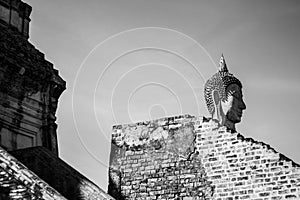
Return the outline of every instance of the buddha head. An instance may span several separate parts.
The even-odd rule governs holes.
[[[242,90],[242,86],[241,82],[228,71],[226,63],[223,54],[220,60],[218,72],[211,77],[206,83],[204,89],[204,95],[208,110],[210,112],[212,119],[217,120],[221,126],[225,126],[234,131],[235,131],[235,124],[240,122],[243,112],[247,108],[243,100]]]

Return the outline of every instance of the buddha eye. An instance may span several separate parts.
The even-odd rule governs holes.
[[[233,96],[238,99],[241,99],[242,97],[240,93],[236,92]]]
[[[231,97],[234,93],[234,91],[230,90],[228,93],[228,95],[231,95]]]

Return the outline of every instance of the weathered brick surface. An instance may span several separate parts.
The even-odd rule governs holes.
[[[110,163],[110,179],[109,192],[117,199],[240,199],[295,199],[300,198],[300,166],[277,152],[267,144],[250,139],[244,138],[241,134],[227,130],[226,127],[220,127],[214,122],[203,117],[180,116],[178,117],[168,118],[141,123],[113,127],[112,147]]]
[[[197,199],[203,199],[211,194],[211,188],[209,184],[206,180],[204,171],[202,166],[200,160],[196,159],[187,160],[187,159],[182,160],[176,155],[169,154],[163,151],[156,151],[151,153],[140,151],[132,152],[128,151],[125,158],[120,160],[121,166],[121,187],[122,195],[131,199],[179,199],[183,197],[191,197],[195,196],[200,197]]]
[[[209,181],[211,181],[215,187],[214,199],[279,199],[300,198],[300,170],[299,165],[275,151],[272,147],[261,142],[257,142],[252,139],[244,138],[240,133],[232,133],[224,127],[218,128],[216,123],[205,120],[195,122],[195,131],[197,135],[197,139],[196,146],[206,171]]]
[[[194,154],[194,146],[195,136],[193,128],[193,118],[189,116],[182,117],[168,118],[160,120],[133,125],[117,126],[114,127],[113,140],[111,156],[109,193],[117,199],[188,199],[192,197],[198,197],[195,199],[210,199],[213,192],[213,188],[207,180],[203,166],[198,156]]]

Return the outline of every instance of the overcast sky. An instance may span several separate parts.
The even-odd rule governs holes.
[[[46,54],[46,58],[53,63],[67,83],[67,89],[61,96],[57,113],[59,147],[62,158],[106,191],[108,180],[107,175],[110,144],[111,125],[142,121],[167,116],[185,114],[209,116],[203,101],[203,84],[216,71],[216,67],[223,52],[230,72],[240,79],[243,84],[244,100],[247,106],[241,123],[237,125],[237,130],[244,135],[266,143],[296,162],[300,163],[300,132],[298,127],[300,109],[299,105],[300,93],[300,2],[296,0],[268,0],[236,1],[230,0],[218,1],[214,0],[206,1],[154,0],[150,1],[142,0],[108,0],[104,1],[96,0],[81,1],[77,0],[23,0],[33,7],[30,26],[30,41],[41,51]]]

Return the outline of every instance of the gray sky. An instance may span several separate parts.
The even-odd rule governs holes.
[[[203,99],[203,85],[205,80],[217,70],[213,62],[218,63],[221,53],[224,53],[229,70],[242,81],[245,102],[247,106],[241,124],[237,125],[237,130],[244,135],[269,144],[277,150],[300,164],[299,144],[300,140],[300,132],[298,128],[300,108],[298,104],[300,96],[300,20],[300,2],[288,0],[219,1],[213,0],[202,1],[156,0],[150,1],[138,0],[108,1],[92,0],[83,1],[75,0],[52,1],[40,0],[25,0],[33,9],[30,27],[30,40],[38,49],[46,54],[46,58],[53,63],[67,83],[67,89],[60,98],[58,110],[58,134],[60,153],[62,158],[105,190],[107,186],[107,169],[110,146],[110,129],[112,125],[147,120],[153,118],[183,114],[201,115],[208,116]]]

